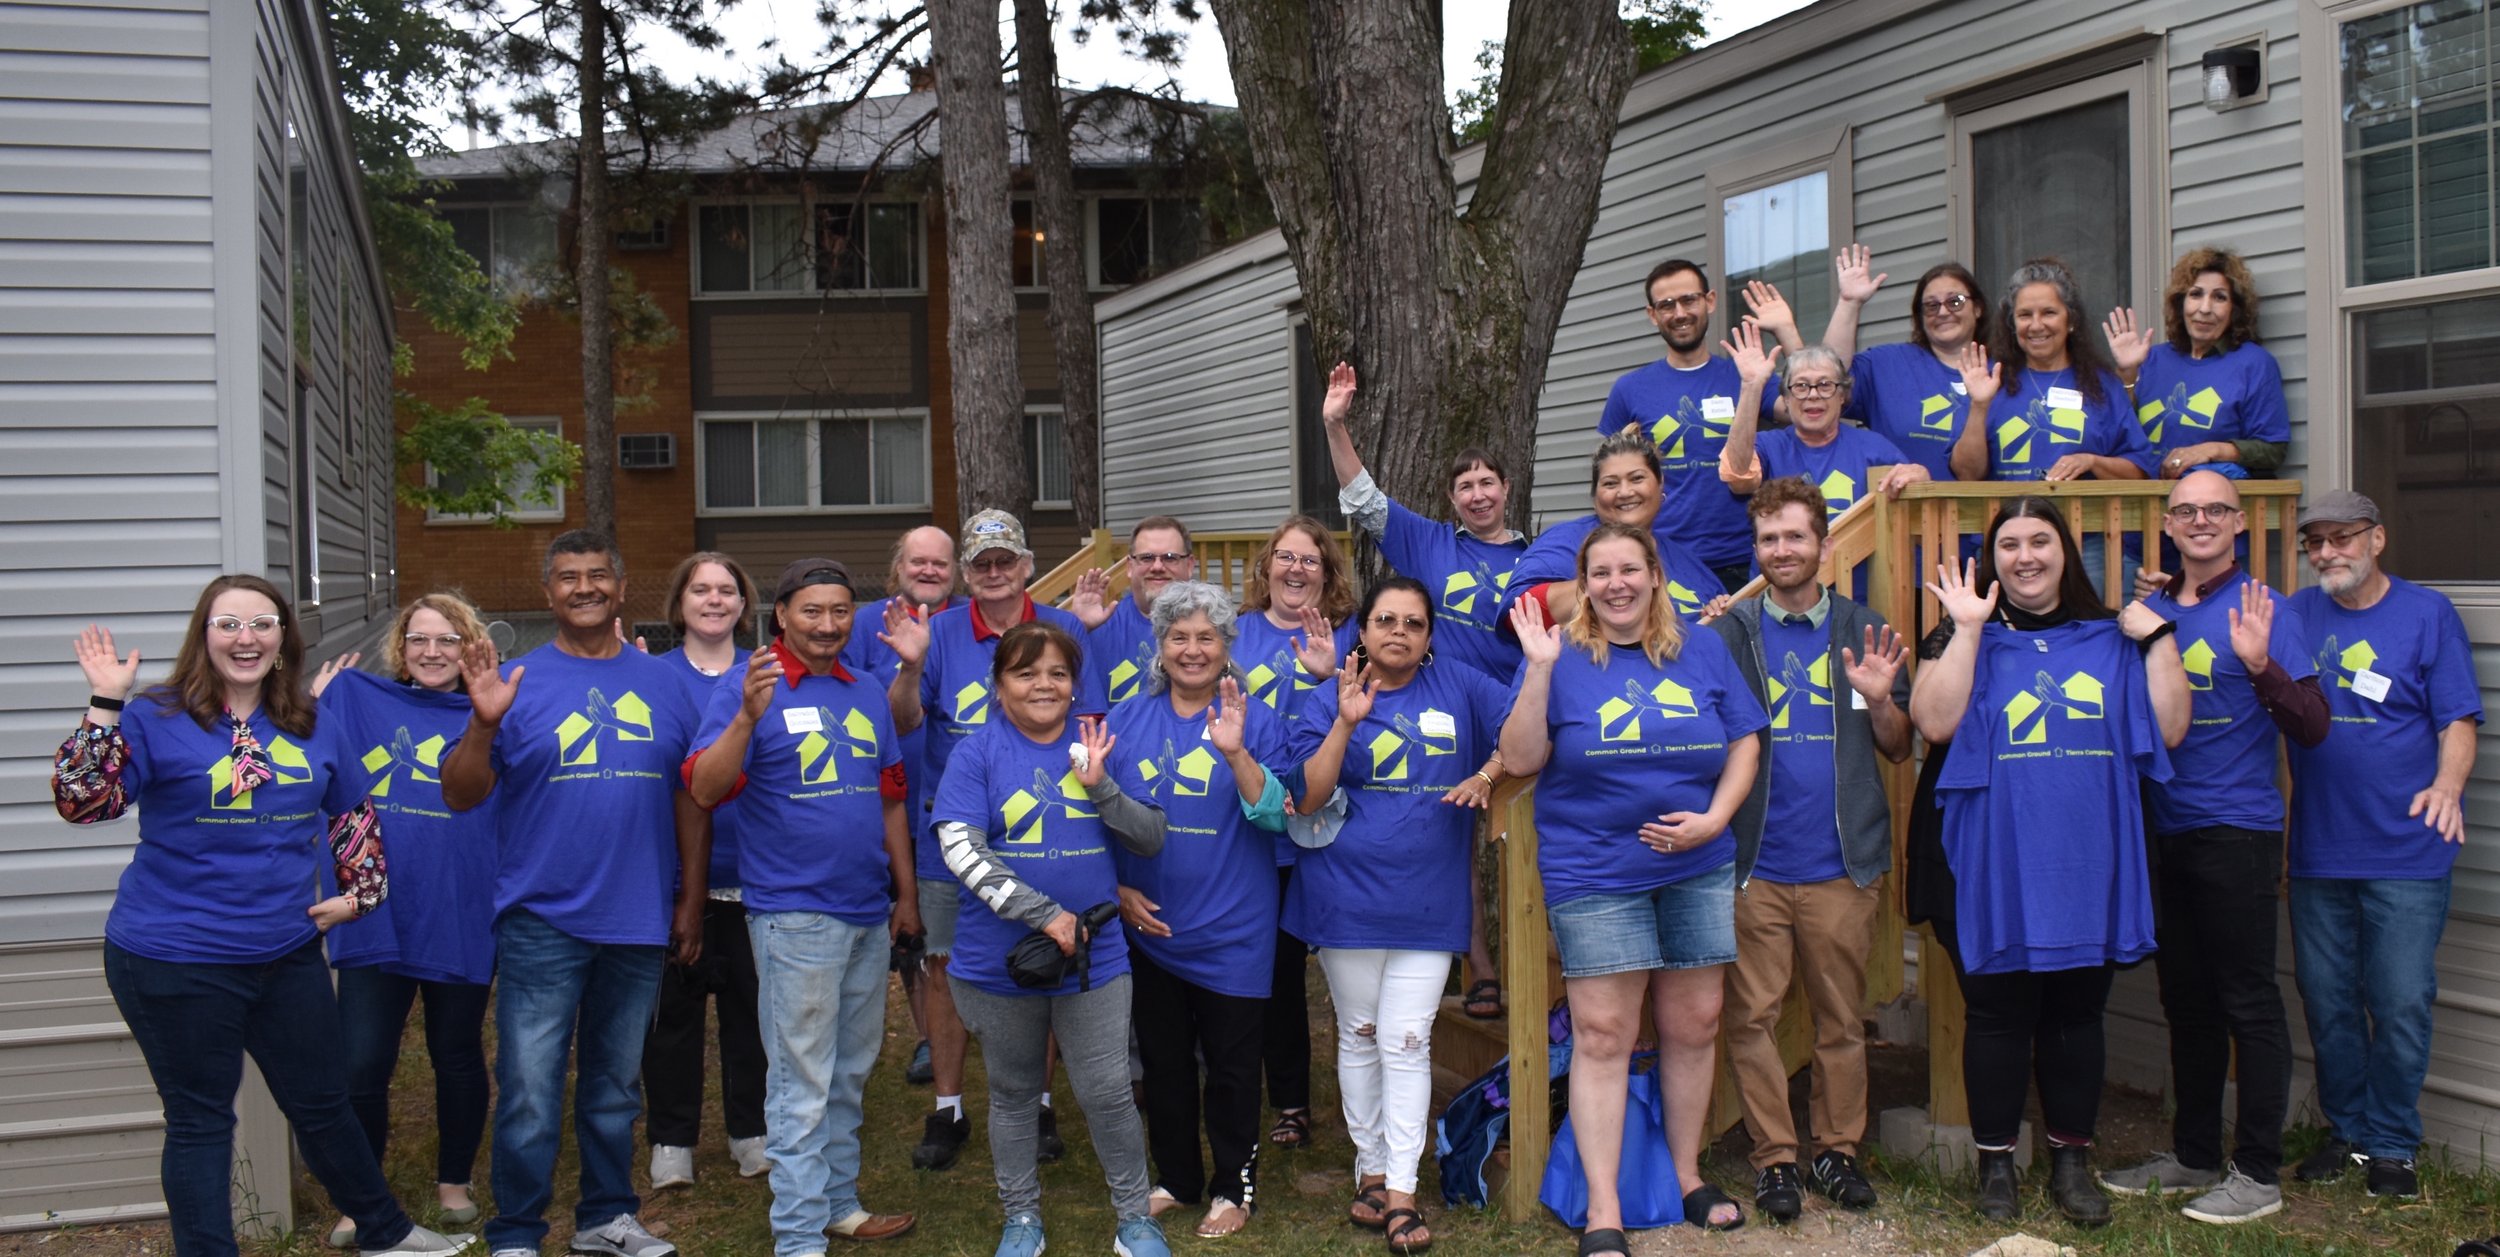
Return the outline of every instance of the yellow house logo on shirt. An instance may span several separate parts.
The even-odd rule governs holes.
[[[1947,433],[1955,426],[1959,413],[1952,397],[1940,394],[1931,396],[1922,401],[1918,423],[1922,428]]]
[[[1140,681],[1147,670],[1152,652],[1151,645],[1141,644],[1135,656],[1115,662],[1110,668],[1107,676],[1109,701],[1115,704],[1134,696],[1138,691]]]
[[[1995,428],[1999,461],[2008,464],[2028,464],[2035,458],[2035,445],[2045,432],[2045,444],[2049,446],[2081,444],[2086,430],[2086,415],[2080,410],[2062,408],[2051,410],[2044,399],[2034,399],[2022,414],[2007,418]]]
[[[1605,700],[1597,709],[1601,742],[1637,742],[1642,740],[1642,716],[1647,715],[1664,720],[1695,717],[1699,712],[1690,690],[1670,679],[1662,679],[1645,691],[1637,681],[1626,680],[1624,695]]]
[[[1488,590],[1493,591],[1497,597],[1506,592],[1512,573],[1507,571],[1492,575],[1482,565],[1469,569],[1452,573],[1445,581],[1442,593],[1442,608],[1455,615],[1472,616],[1480,596]]]
[[[1288,692],[1282,682],[1287,675],[1293,678],[1292,692],[1297,693],[1315,688],[1319,682],[1302,670],[1294,651],[1281,647],[1268,660],[1248,669],[1245,674],[1248,683],[1247,696],[1273,709],[1280,709]]]
[[[1074,770],[1065,771],[1054,784],[1044,769],[1036,768],[1032,785],[1014,792],[1000,808],[1006,831],[1004,843],[1018,845],[1035,845],[1043,842],[1045,821],[1055,814],[1070,819],[1086,819],[1096,815]]]
[[[953,698],[954,723],[967,726],[985,724],[988,716],[990,691],[984,683],[976,681],[967,684],[957,691]]]
[[[1674,412],[1661,416],[1650,425],[1652,439],[1663,460],[1684,460],[1687,456],[1687,437],[1698,436],[1705,440],[1725,438],[1732,420],[1732,410],[1729,418],[1714,418],[1701,411],[1692,397],[1680,398]]]
[[[1809,706],[1828,707],[1833,705],[1829,654],[1827,650],[1807,664],[1794,652],[1785,653],[1779,672],[1767,679],[1770,702],[1770,724],[1773,729],[1789,729],[1791,708],[1801,697]]]
[[[2210,691],[2213,686],[2213,667],[2218,654],[2207,639],[2199,638],[2188,645],[2180,654],[2190,689],[2199,692]]]
[[[306,753],[282,735],[272,737],[264,749],[272,774],[268,784],[290,785],[309,783],[313,778]],[[234,787],[234,757],[229,754],[210,765],[209,772],[211,786],[210,809],[220,811],[249,811],[252,806],[252,791],[235,792]]]
[[[808,785],[838,784],[840,762],[845,759],[876,759],[878,754],[877,732],[872,718],[855,708],[837,722],[829,709],[819,707],[820,728],[803,735],[797,746],[801,783]]]
[[[1173,795],[1181,797],[1202,797],[1208,794],[1216,757],[1208,747],[1199,744],[1186,754],[1177,754],[1175,744],[1166,738],[1161,756],[1144,760],[1139,765],[1141,775],[1153,796],[1160,799],[1168,788]]]
[[[2338,687],[2350,689],[2357,673],[2372,669],[2379,657],[2365,638],[2347,647],[2340,647],[2337,638],[2330,636],[2325,641],[2312,662],[2322,676],[2331,676]]]
[[[1456,724],[1453,716],[1436,708],[1427,708],[1412,719],[1403,713],[1390,717],[1387,727],[1375,734],[1367,744],[1372,756],[1371,781],[1404,781],[1410,778],[1415,753],[1419,748],[1425,758],[1455,754],[1457,750]]]
[[[556,726],[560,765],[571,768],[599,764],[600,743],[611,738],[617,743],[646,742],[653,740],[651,707],[630,690],[611,703],[599,689],[589,689],[584,710],[569,714]]]
[[[2017,745],[2046,744],[2050,714],[2061,711],[2067,720],[2098,720],[2103,718],[2105,686],[2101,680],[2080,670],[2060,682],[2041,670],[2029,688],[2015,694],[2004,706],[2009,743]]]
[[[2163,442],[2168,421],[2175,419],[2182,428],[2203,430],[2211,428],[2222,403],[2221,395],[2209,385],[2190,396],[2183,381],[2174,386],[2167,397],[2148,402],[2139,407],[2139,418],[2148,440],[2157,447]]]
[[[439,782],[440,757],[447,740],[439,734],[417,742],[404,726],[397,729],[389,743],[374,746],[362,756],[361,763],[367,773],[380,773],[368,793],[375,798],[388,798],[394,781],[404,772],[411,781],[431,783]]]
[[[1856,500],[1858,492],[1858,481],[1843,471],[1835,470],[1823,478],[1818,487],[1826,502],[1828,514],[1835,516],[1844,511]]]

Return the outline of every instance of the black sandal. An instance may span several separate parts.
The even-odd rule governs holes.
[[[1578,1257],[1596,1257],[1600,1254],[1623,1254],[1628,1257],[1629,1251],[1625,1233],[1620,1229],[1609,1228],[1585,1231],[1578,1242]]]
[[[1729,1232],[1742,1228],[1747,1221],[1742,1206],[1714,1185],[1705,1181],[1682,1197],[1682,1210],[1687,1224],[1710,1231]],[[1722,1223],[1710,1222],[1710,1213],[1722,1204],[1734,1207],[1738,1214],[1733,1221]]]
[[[1462,1001],[1462,1010],[1467,1017],[1479,1020],[1493,1020],[1502,1017],[1505,1011],[1499,983],[1490,978],[1478,980],[1469,987]],[[1490,1011],[1478,1011],[1489,1007]]]
[[[1408,1241],[1405,1237],[1416,1231],[1429,1229],[1429,1223],[1418,1210],[1406,1206],[1389,1210],[1382,1216],[1386,1242],[1391,1251],[1409,1257],[1427,1252],[1433,1243],[1429,1234],[1421,1241]],[[1406,1220],[1401,1224],[1397,1222],[1401,1218]]]
[[[1307,1107],[1281,1110],[1268,1136],[1271,1143],[1284,1148],[1292,1149],[1306,1146],[1310,1143],[1311,1111]]]
[[[1348,1218],[1350,1223],[1362,1228],[1376,1231],[1385,1229],[1387,1204],[1385,1182],[1359,1187],[1353,1198],[1352,1205],[1367,1206],[1373,1211],[1374,1216],[1369,1219],[1354,1215],[1350,1208]]]

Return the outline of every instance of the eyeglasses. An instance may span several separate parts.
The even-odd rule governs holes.
[[[2169,519],[2183,524],[2193,522],[2200,516],[2216,522],[2224,522],[2240,512],[2242,508],[2235,504],[2223,503],[2184,503],[2167,508],[2165,513]]]
[[[972,571],[988,574],[994,574],[1013,570],[1023,557],[1012,555],[1002,559],[991,559],[986,557],[974,560],[969,566]]]
[[[1415,616],[1404,616],[1394,613],[1382,612],[1371,617],[1368,622],[1370,627],[1384,632],[1402,628],[1408,633],[1420,635],[1428,631],[1430,626],[1428,620]]]
[[[1959,313],[1967,306],[1973,304],[1970,298],[1962,294],[1950,294],[1946,296],[1922,299],[1917,304],[1923,315],[1932,316],[1942,313]]]
[[[2372,531],[2375,526],[2367,526],[2336,534],[2303,534],[2299,542],[2304,555],[2315,556],[2328,548],[2341,549],[2345,548]]]
[[[1710,296],[1706,293],[1693,293],[1657,299],[1648,303],[1648,308],[1659,313],[1667,313],[1676,311],[1693,312],[1699,311]]]
[[[1318,570],[1324,565],[1321,556],[1300,554],[1280,550],[1272,552],[1272,559],[1277,566],[1288,567],[1299,567],[1305,570]]]
[[[1802,399],[1822,399],[1837,395],[1844,388],[1840,381],[1833,380],[1788,381],[1784,389],[1790,396]]]
[[[420,652],[434,646],[450,652],[459,652],[464,642],[464,637],[456,632],[430,636],[426,634],[413,632],[403,635],[403,645],[408,652]]]
[[[1133,552],[1128,557],[1129,562],[1141,567],[1166,566],[1176,566],[1193,556],[1188,552]]]
[[[247,627],[256,634],[263,635],[277,632],[282,624],[281,618],[273,614],[264,614],[247,620],[230,615],[210,617],[206,622],[208,628],[222,636],[229,637],[239,636]]]

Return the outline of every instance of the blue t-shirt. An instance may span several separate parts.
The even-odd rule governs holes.
[[[2182,606],[2166,589],[2147,602],[2150,608],[2178,626],[2176,638],[2192,697],[2191,725],[2182,743],[2170,752],[2174,779],[2147,788],[2147,805],[2154,833],[2167,835],[2215,825],[2274,832],[2284,825],[2284,802],[2276,783],[2279,734],[2259,701],[2246,668],[2231,646],[2230,614],[2239,608],[2242,587],[2253,578],[2239,571],[2194,606]],[[2272,662],[2294,680],[2316,675],[2300,624],[2285,595],[2268,590],[2276,609],[2268,649]]]
[[[2197,360],[2165,343],[2154,344],[2139,372],[2135,393],[2140,426],[2150,448],[2157,456],[2185,446],[2211,441],[2253,440],[2284,443],[2290,440],[2289,418],[2279,366],[2269,351],[2251,340],[2224,354]],[[2246,473],[2236,461],[2199,466],[2241,479]]]
[[[1072,770],[1067,747],[1078,735],[1072,723],[1063,737],[1048,743],[1034,742],[1003,716],[978,724],[959,746],[935,790],[934,823],[962,823],[981,830],[1008,872],[1067,911],[1080,914],[1097,904],[1116,900],[1117,874],[1111,853],[1116,844]],[[960,917],[948,973],[989,993],[1004,996],[1075,994],[1080,984],[1073,968],[1063,985],[1049,991],[1018,986],[1007,970],[1008,953],[1033,929],[1003,918],[958,882]],[[1090,978],[1095,987],[1128,971],[1126,930],[1116,915],[1104,924],[1090,946]],[[1145,797],[1143,783],[1114,766],[1114,778],[1131,797]]]
[[[1097,659],[1105,680],[1108,702],[1115,707],[1142,692],[1142,684],[1158,651],[1149,615],[1138,607],[1134,592],[1119,599],[1107,620],[1084,638],[1089,659]]]
[[[1277,628],[1262,611],[1243,607],[1237,618],[1238,636],[1231,648],[1231,658],[1244,675],[1243,690],[1254,706],[1263,705],[1271,710],[1289,731],[1302,721],[1306,697],[1317,688],[1333,694],[1333,683],[1316,679],[1300,665],[1294,643],[1303,633],[1299,627]],[[1353,648],[1360,635],[1351,619],[1333,629],[1334,655],[1340,662]],[[1273,835],[1273,862],[1278,868],[1296,865],[1301,849],[1282,833]]]
[[[1396,572],[1420,582],[1437,593],[1434,651],[1438,657],[1454,659],[1506,683],[1518,666],[1520,654],[1514,643],[1498,633],[1498,616],[1516,564],[1528,546],[1525,538],[1501,543],[1485,542],[1463,528],[1424,518],[1390,499],[1385,529],[1380,538],[1381,552]]]
[[[1751,560],[1752,538],[1744,498],[1731,492],[1718,475],[1719,460],[1741,390],[1741,374],[1730,360],[1714,356],[1696,368],[1681,369],[1662,359],[1620,376],[1612,385],[1599,422],[1599,432],[1606,435],[1635,424],[1647,427],[1660,453],[1665,500],[1657,523],[1660,533],[1692,547],[1706,566],[1721,567],[1746,563]],[[1779,381],[1767,381],[1760,402],[1761,417],[1771,419],[1778,399]]]
[[[924,747],[928,797],[941,787],[953,752],[968,738],[994,720],[991,686],[992,664],[1003,629],[991,634],[975,632],[976,607],[968,602],[932,617],[929,623],[930,642],[921,677],[921,699],[928,735]],[[1108,710],[1098,651],[1084,650],[1070,710],[1071,716],[1106,715]],[[1034,604],[1027,598],[1027,621],[1037,619],[1057,624],[1083,646],[1089,634],[1073,614],[1055,607]],[[940,860],[935,876],[949,876]]]
[[[712,837],[708,866],[707,887],[716,890],[742,887],[739,858],[738,805],[733,798],[711,811]],[[718,676],[706,674],[687,657],[681,647],[661,654],[660,659],[680,666],[679,678],[686,692],[689,709],[699,720],[732,673],[743,676],[745,661],[743,654],[730,670]],[[738,685],[726,686],[734,692]]]
[[[372,967],[425,981],[486,984],[495,974],[494,893],[498,863],[499,792],[469,811],[454,813],[443,803],[439,768],[445,750],[463,734],[471,714],[465,693],[432,691],[352,669],[339,672],[320,699],[321,718],[355,754],[350,771],[380,815],[388,870],[388,897],[375,911],[331,929],[326,942],[334,967]]]
[[[229,723],[215,719],[205,731],[159,687],[132,697],[120,728],[130,751],[122,783],[138,815],[139,839],[105,922],[107,940],[134,954],[171,962],[252,963],[284,956],[313,938],[317,931],[306,911],[324,894],[319,869],[328,862],[328,817],[351,811],[361,798],[355,751],[332,722],[318,721],[309,737],[283,733],[258,710],[246,722],[268,757],[273,779],[237,797],[231,789],[233,733]],[[383,826],[386,859],[390,834]]]
[[[1868,490],[1869,468],[1914,462],[1898,445],[1884,436],[1844,422],[1836,428],[1834,439],[1819,447],[1807,444],[1792,426],[1761,433],[1755,446],[1763,480],[1800,477],[1815,485],[1825,498],[1828,516],[1834,517],[1851,507]]]
[[[1988,480],[2031,481],[2043,480],[2059,459],[2077,453],[2124,458],[2151,474],[2160,460],[2145,442],[2143,428],[2127,413],[2127,391],[2114,374],[2103,373],[2100,401],[2089,401],[2078,389],[2073,368],[2050,371],[2025,370],[1989,405]]]
[[[919,877],[951,880],[927,821],[928,779],[925,757],[930,721],[926,719],[909,733],[900,736],[899,746],[906,782],[906,824],[913,837],[915,872]],[[873,679],[880,685],[889,685],[901,668],[900,658],[876,636],[883,630],[886,607],[894,598],[876,600],[855,611],[852,634],[839,656],[844,666],[856,674]],[[947,609],[963,604],[961,598],[950,600]]]
[[[1932,351],[1910,342],[1869,347],[1856,353],[1850,369],[1850,388],[1843,416],[1863,421],[1871,431],[1889,439],[1912,460],[1926,467],[1934,480],[1949,482],[1955,478],[1950,466],[1950,452],[1968,417],[1968,395],[1958,370],[1940,361]]]
[[[2466,630],[2452,602],[2437,593],[2391,575],[2389,591],[2368,610],[2349,611],[2316,586],[2301,591],[2290,601],[2305,636],[2302,651],[2316,667],[2331,713],[2330,732],[2318,747],[2289,746],[2293,785],[2288,865],[2291,877],[2434,880],[2448,875],[2460,848],[2408,812],[2413,798],[2436,778],[2440,732],[2458,720],[2482,721],[2482,706]]]
[[[2142,781],[2169,781],[2172,772],[2152,710],[2141,649],[2110,620],[2099,618],[2022,633],[1997,623],[1985,628],[1967,710],[1956,731],[1937,788],[1948,864],[1957,882],[1957,933],[1968,972],[1983,974],[2071,969],[2138,960],[2155,950],[2154,925],[2140,803]]]
[[[1469,942],[1468,873],[1476,811],[1440,802],[1442,796],[1480,770],[1493,752],[1508,699],[1507,688],[1467,666],[1434,664],[1423,665],[1407,685],[1381,692],[1348,744],[1338,782],[1349,803],[1349,814],[1333,844],[1302,852],[1283,909],[1283,929],[1314,947],[1465,952]],[[1336,721],[1337,696],[1332,687],[1307,695],[1304,718],[1291,732],[1291,759],[1302,764],[1316,750]]]
[[[1829,625],[1789,624],[1787,616],[1766,604],[1760,626],[1769,708],[1769,773],[1762,838],[1752,876],[1778,884],[1812,884],[1847,876],[1838,823],[1835,715],[1852,694],[1842,664],[1831,655]]]
[[[500,864],[495,897],[496,914],[526,910],[562,932],[586,942],[658,946],[667,944],[679,871],[674,801],[697,719],[679,666],[626,646],[611,658],[594,660],[567,654],[552,642],[505,664],[505,673],[526,668],[490,750],[500,804]]]
[[[772,703],[753,729],[741,767],[743,781],[732,802],[741,810],[740,876],[748,912],[820,912],[859,926],[881,926],[888,916],[886,834],[880,777],[901,759],[886,693],[880,682],[840,666],[829,676],[804,675],[796,659],[784,656],[785,678],[774,686]],[[694,744],[701,755],[731,726],[741,708],[750,662],[742,659],[715,689]]]
[[[1495,621],[1507,644],[1515,644],[1515,635],[1509,623],[1510,606],[1538,585],[1576,580],[1578,553],[1582,543],[1600,524],[1593,513],[1557,524],[1542,532],[1519,559]],[[1726,591],[1714,572],[1687,547],[1677,544],[1663,532],[1663,514],[1651,533],[1665,565],[1667,592],[1677,612],[1688,619],[1697,616],[1709,600]]]
[[[1172,974],[1219,994],[1260,1000],[1269,996],[1278,911],[1278,883],[1273,871],[1273,835],[1249,823],[1232,769],[1207,736],[1205,710],[1186,716],[1175,714],[1170,693],[1143,694],[1115,706],[1108,724],[1117,741],[1111,755],[1119,781],[1141,783],[1144,797],[1165,811],[1167,840],[1158,855],[1142,858],[1115,846],[1113,852],[1120,882],[1159,905],[1154,915],[1173,931],[1169,939],[1137,934],[1130,943]],[[1248,704],[1244,728],[1244,750],[1263,767],[1280,774],[1286,765],[1284,723],[1263,705]]]
[[[1639,840],[1639,826],[1672,811],[1707,812],[1727,758],[1729,744],[1762,728],[1766,719],[1717,633],[1686,629],[1678,657],[1654,666],[1638,648],[1611,647],[1604,665],[1567,643],[1554,668],[1548,694],[1547,727],[1553,752],[1537,780],[1536,812],[1539,866],[1549,907],[1593,895],[1647,891],[1717,869],[1735,859],[1735,839],[1727,833],[1690,849],[1661,854]],[[1527,674],[1524,663],[1502,709],[1505,716]]]

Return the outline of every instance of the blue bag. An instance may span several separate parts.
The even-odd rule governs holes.
[[[1481,1208],[1489,1205],[1489,1188],[1482,1171],[1497,1145],[1506,1140],[1510,1117],[1509,1094],[1509,1057],[1505,1057],[1486,1073],[1459,1090],[1436,1124],[1436,1153],[1445,1204],[1452,1207],[1470,1205]]]
[[[1626,1229],[1649,1229],[1682,1223],[1681,1190],[1665,1134],[1662,1097],[1655,1053],[1645,1053],[1633,1059],[1628,1081],[1621,1162],[1618,1179],[1623,1225]],[[1577,1230],[1586,1224],[1588,1199],[1586,1179],[1574,1137],[1573,1118],[1567,1116],[1557,1130],[1538,1198],[1566,1224]]]

